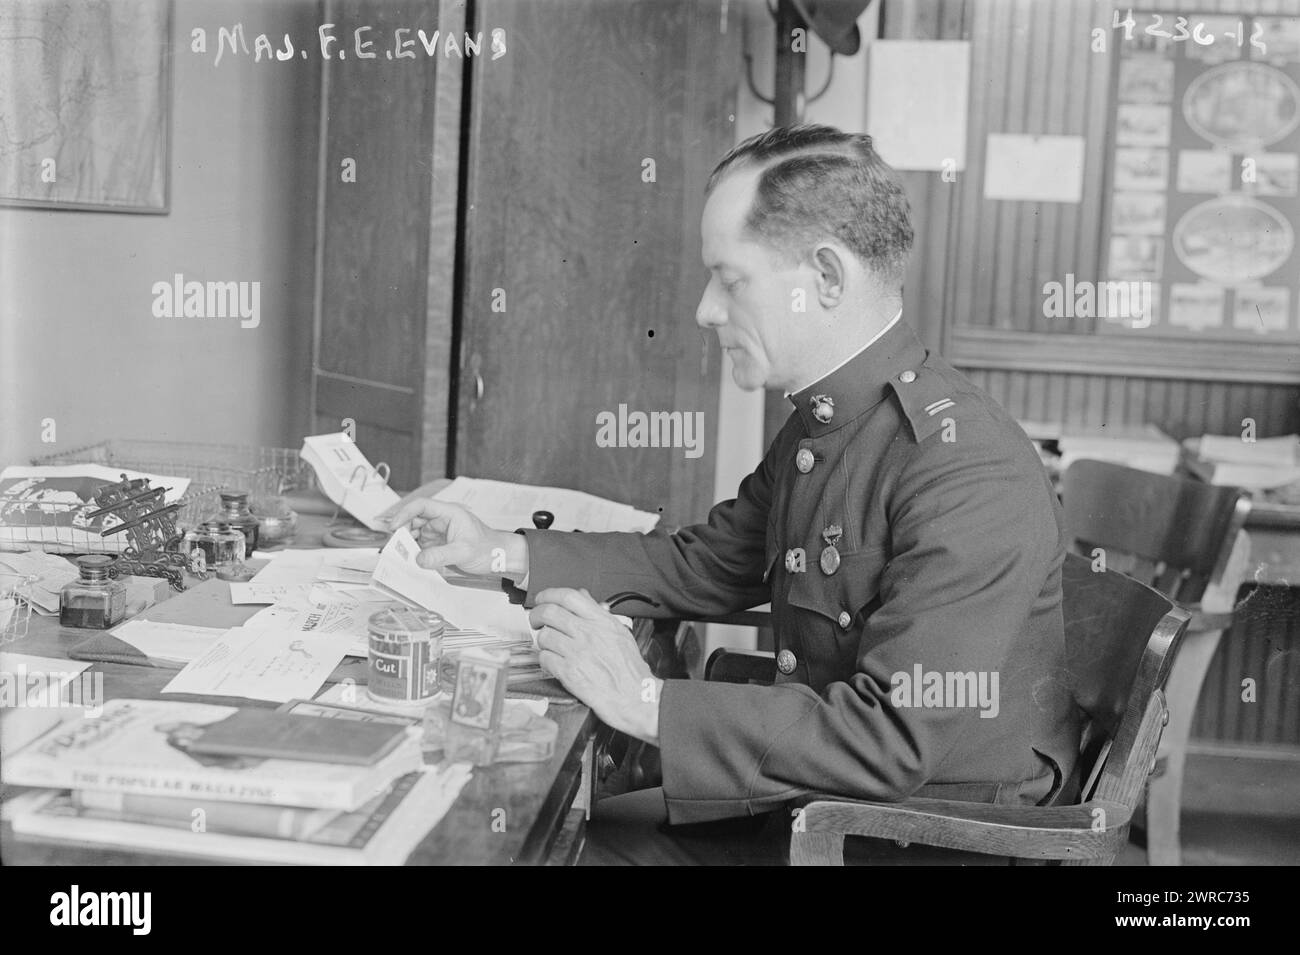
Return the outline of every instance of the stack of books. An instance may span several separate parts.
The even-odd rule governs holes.
[[[170,701],[120,699],[105,703],[101,715],[64,723],[5,759],[0,778],[8,785],[38,788],[5,803],[5,814],[17,837],[139,849],[236,861],[320,864],[400,864],[448,809],[470,774],[465,764],[425,768],[418,728],[396,717],[382,725],[361,722],[368,732],[345,733],[338,719]],[[362,747],[339,742],[364,738]]]
[[[1248,441],[1236,436],[1205,435],[1198,438],[1188,438],[1183,445],[1183,465],[1190,472],[1208,483],[1239,487],[1254,491],[1274,490],[1300,481],[1300,436],[1292,435]]]

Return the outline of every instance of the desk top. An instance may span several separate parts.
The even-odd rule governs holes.
[[[597,721],[585,704],[551,704],[546,714],[559,725],[555,755],[546,763],[504,764],[476,769],[449,812],[412,852],[407,864],[485,865],[544,862],[580,784],[583,752],[597,730]],[[0,853],[7,864],[68,865],[211,863],[207,860],[126,850],[112,850],[16,841],[8,824],[0,830]],[[213,578],[140,613],[140,619],[215,627],[237,627],[262,607],[231,605],[227,583]],[[104,674],[105,699],[124,698],[157,699],[176,671],[124,664],[95,663],[90,669]],[[69,648],[86,637],[89,631],[61,627],[57,618],[32,615],[27,637],[4,645],[7,651],[66,659]],[[167,700],[273,707],[271,702],[168,693]],[[345,662],[332,674],[329,683],[348,677],[364,683],[365,662]],[[320,538],[312,520],[296,542],[307,547]]]

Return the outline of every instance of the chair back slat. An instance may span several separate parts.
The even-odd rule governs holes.
[[[1097,779],[1096,791],[1119,784],[1113,780],[1121,778],[1138,742],[1138,732],[1150,699],[1165,684],[1176,645],[1191,616],[1152,588],[1110,569],[1094,571],[1092,562],[1076,554],[1067,554],[1062,570],[1063,604],[1066,649],[1075,700],[1086,718],[1082,758],[1090,780]]]
[[[1090,556],[1096,547],[1106,550],[1107,564],[1152,586],[1182,602],[1197,602],[1222,566],[1248,508],[1248,498],[1240,488],[1210,485],[1197,480],[1151,473],[1107,462],[1079,459],[1067,469],[1061,482],[1067,532],[1077,551]],[[1136,560],[1126,565],[1125,558]]]

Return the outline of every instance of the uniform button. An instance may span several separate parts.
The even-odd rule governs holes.
[[[802,473],[807,474],[813,469],[815,461],[813,452],[806,448],[798,450],[796,457],[796,467]]]
[[[797,664],[797,660],[794,653],[788,649],[782,649],[777,656],[777,667],[782,674],[789,675],[795,670]]]
[[[841,629],[848,629],[852,620],[852,616],[846,611],[842,611],[838,617],[838,622]]]
[[[905,383],[911,383],[915,381],[917,376],[915,372],[909,369],[902,372],[899,376],[899,380]]]

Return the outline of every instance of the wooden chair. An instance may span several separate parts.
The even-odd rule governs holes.
[[[1109,865],[1126,842],[1131,818],[1147,777],[1154,766],[1156,747],[1168,714],[1162,690],[1174,651],[1190,617],[1157,591],[1114,571],[1094,572],[1089,562],[1071,553],[1063,567],[1063,597],[1068,664],[1076,684],[1071,689],[1085,719],[1080,755],[1087,773],[1078,804],[1052,807],[1004,806],[915,797],[892,803],[878,803],[817,794],[795,802],[802,824],[791,827],[790,862],[796,865],[843,864],[844,838],[850,834],[1028,860],[1058,860],[1071,865]],[[775,672],[769,656],[719,649],[710,658],[706,678],[743,682],[770,682]]]
[[[1068,533],[1078,552],[1147,583],[1168,596],[1192,614],[1192,620],[1174,661],[1165,691],[1171,713],[1146,798],[1146,831],[1148,858],[1151,865],[1177,865],[1181,863],[1180,836],[1181,792],[1188,741],[1199,693],[1224,631],[1231,625],[1231,611],[1247,557],[1239,533],[1250,510],[1250,499],[1241,489],[1209,485],[1197,480],[1158,475],[1106,462],[1079,460],[1066,469],[1061,486]]]

